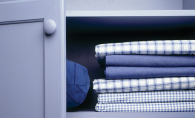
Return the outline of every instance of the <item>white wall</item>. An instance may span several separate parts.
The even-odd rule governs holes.
[[[66,0],[66,10],[181,10],[183,7],[183,0]],[[195,1],[195,0],[191,0],[194,1]]]

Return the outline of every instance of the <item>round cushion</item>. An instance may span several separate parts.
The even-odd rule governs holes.
[[[77,106],[81,104],[85,99],[87,95],[90,85],[90,79],[88,74],[88,70],[84,67],[77,63],[73,62],[69,60],[66,60],[66,71],[67,89],[66,91],[67,95],[67,108],[72,108]]]

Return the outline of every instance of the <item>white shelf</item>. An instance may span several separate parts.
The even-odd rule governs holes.
[[[118,10],[120,11],[66,11],[66,17],[98,17],[113,16],[117,16],[115,17],[120,16],[195,16],[195,10],[120,10],[122,11]]]
[[[66,114],[67,118],[78,118],[79,115],[79,118],[87,118],[85,117],[92,118],[120,118],[118,117],[122,118],[126,118],[130,117],[135,118],[133,117],[140,118],[145,118],[143,117],[152,118],[194,118],[195,113],[193,112],[129,112],[131,113],[125,112],[127,113],[123,112],[67,112]]]

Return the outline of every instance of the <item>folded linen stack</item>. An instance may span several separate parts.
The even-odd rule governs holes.
[[[195,90],[191,90],[195,88],[195,56],[189,56],[195,54],[195,40],[173,40],[171,41],[151,41],[129,42],[122,43],[102,44],[96,46],[96,57],[101,67],[105,67],[105,71],[106,79],[95,79],[93,82],[93,88],[98,95],[98,102],[95,107],[96,111],[105,112],[195,112]]]

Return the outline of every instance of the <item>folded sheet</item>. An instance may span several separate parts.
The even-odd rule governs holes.
[[[102,63],[106,55],[116,55],[139,54],[143,54],[162,55],[187,55],[185,54],[190,55],[195,54],[195,40],[164,40],[162,41],[144,41],[130,42],[116,43],[100,44],[95,46],[95,52],[96,52],[95,56],[100,64]]]
[[[171,56],[147,55],[109,55],[111,56],[106,56],[105,61],[106,66],[121,66],[138,67],[191,67],[195,66],[195,56]]]
[[[96,104],[95,109],[96,111],[101,112],[195,112],[195,102],[173,102],[171,103],[138,103],[122,104]]]
[[[195,77],[168,77],[166,78],[157,78],[139,79],[129,79],[113,80],[99,79],[95,79],[93,82],[93,88],[96,93],[112,93],[125,92],[144,91],[151,91],[168,90],[172,90],[191,89],[195,89]]]
[[[122,67],[112,66],[108,66],[105,71],[106,79],[122,79],[139,78],[143,78],[160,77],[184,77],[195,76],[195,67]]]
[[[98,94],[98,103],[106,104],[119,103],[155,103],[160,102],[158,103],[165,102],[195,102],[195,90],[179,90],[175,91],[162,91],[144,92],[140,92],[122,93],[112,93]]]

